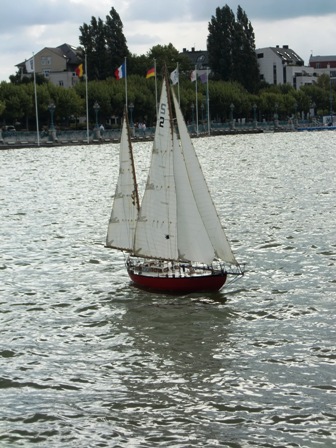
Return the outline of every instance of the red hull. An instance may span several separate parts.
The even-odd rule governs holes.
[[[227,276],[226,274],[210,275],[190,277],[161,277],[157,276],[141,275],[128,271],[128,273],[132,281],[138,286],[145,289],[149,289],[164,292],[178,293],[203,292],[213,292],[217,291],[225,284]]]

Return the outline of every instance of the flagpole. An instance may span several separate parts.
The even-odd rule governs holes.
[[[198,120],[198,94],[197,77],[197,65],[195,65],[195,74],[196,78],[195,83],[195,89],[196,107],[196,133],[197,137],[199,135]]]
[[[128,103],[127,86],[127,57],[125,57],[125,63],[124,61],[125,67],[125,100],[126,108],[128,108]]]
[[[179,64],[177,61],[177,65],[178,81],[178,100],[180,106],[180,89],[179,74]]]
[[[37,140],[37,145],[40,146],[39,127],[38,109],[37,98],[37,91],[36,80],[35,61],[35,56],[33,52],[33,70],[34,88],[35,106],[36,122]]]
[[[207,107],[208,125],[208,133],[209,137],[211,133],[210,124],[210,115],[209,98],[209,69],[207,66],[207,72],[206,70],[207,76],[207,91],[206,89],[207,95]]]
[[[154,57],[154,63],[155,79],[155,102],[156,106],[155,109],[156,113],[156,117],[157,119],[158,111],[158,99],[157,82],[157,77],[156,64],[156,60]]]
[[[89,136],[89,119],[88,100],[88,83],[87,58],[87,53],[85,53],[85,75],[86,93],[86,113],[87,131],[87,141],[88,145],[90,143]]]

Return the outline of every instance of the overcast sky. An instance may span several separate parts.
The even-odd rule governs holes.
[[[105,20],[113,5],[119,15],[124,26],[124,32],[130,52],[137,54],[146,54],[151,47],[158,44],[165,45],[171,43],[181,52],[183,48],[201,50],[205,50],[208,31],[208,24],[217,7],[229,6],[236,13],[238,4],[244,9],[254,29],[257,48],[280,45],[287,45],[303,58],[307,66],[311,52],[315,55],[336,55],[336,0],[229,0],[225,1],[215,0],[56,0],[15,0],[2,5],[0,16],[0,81],[9,81],[9,75],[17,73],[15,65],[29,58],[46,46],[55,47],[67,43],[75,46],[79,45],[79,27],[84,23],[89,24],[92,16]]]

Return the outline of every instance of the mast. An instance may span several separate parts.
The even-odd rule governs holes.
[[[174,128],[173,116],[172,107],[172,103],[170,91],[170,87],[168,77],[168,73],[166,65],[165,64],[163,71],[163,77],[165,81],[165,85],[167,97],[168,106],[169,112],[170,130],[172,138],[173,138]]]
[[[35,56],[33,53],[33,70],[34,88],[35,106],[36,122],[36,126],[37,142],[37,146],[40,146],[39,127],[38,105],[37,100],[37,92],[36,77],[35,60]]]
[[[87,60],[87,52],[85,52],[85,86],[86,96],[85,94],[86,102],[86,117],[87,127],[86,131],[87,135],[87,141],[88,145],[90,143],[89,130],[89,119],[88,100],[88,79]]]

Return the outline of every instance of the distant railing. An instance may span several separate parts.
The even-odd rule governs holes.
[[[80,144],[105,143],[110,142],[115,143],[119,142],[121,129],[107,129],[102,131],[94,129],[89,131],[89,136],[86,130],[69,130],[41,131],[38,139],[35,131],[0,131],[0,146],[23,146],[40,144],[45,146],[55,144]],[[239,122],[239,121],[220,123],[222,122],[211,122],[211,135],[234,133],[265,132],[292,131],[313,128],[324,128],[323,124],[315,121],[295,120],[290,119],[286,121]],[[131,127],[131,138],[137,141],[153,140],[155,128],[150,126],[145,130],[135,127]],[[208,122],[201,122],[197,127],[195,122],[187,126],[189,133],[193,136],[200,136],[208,134]]]
[[[0,131],[0,144],[11,145],[37,145],[38,143],[42,145],[55,144],[84,144],[93,143],[118,142],[120,139],[121,129],[109,129],[104,131],[90,130],[88,135],[86,130],[58,130],[55,132],[43,131],[38,134],[33,131]],[[131,128],[131,137],[138,140],[152,139],[156,128],[148,128],[144,131],[136,128]]]

